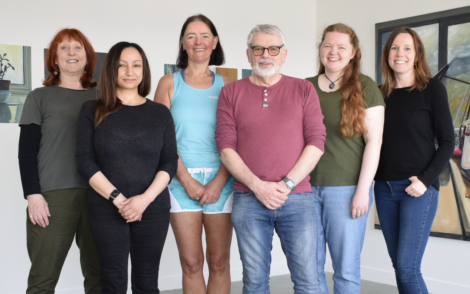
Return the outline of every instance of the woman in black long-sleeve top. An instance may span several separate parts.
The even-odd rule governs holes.
[[[89,202],[90,225],[100,261],[102,293],[126,293],[127,287],[128,257],[130,252],[132,264],[132,288],[134,293],[158,293],[158,275],[160,259],[169,226],[170,211],[170,200],[167,185],[176,172],[177,166],[176,140],[173,121],[169,111],[165,106],[143,98],[150,93],[150,71],[148,62],[144,52],[137,44],[121,42],[112,47],[106,58],[100,81],[101,96],[98,101],[85,104],[80,112],[77,130],[77,143],[76,154],[78,171],[88,181],[92,188],[89,192]]]
[[[418,35],[411,28],[400,28],[393,31],[385,43],[382,60],[383,73],[385,82],[381,88],[386,104],[383,141],[379,165],[375,179],[375,193],[377,210],[390,257],[395,271],[399,293],[429,293],[421,273],[421,263],[438,205],[439,185],[438,176],[447,164],[454,150],[454,131],[445,86],[437,79],[430,78],[430,72],[425,55],[424,47]],[[436,138],[438,143],[437,151],[434,144]]]

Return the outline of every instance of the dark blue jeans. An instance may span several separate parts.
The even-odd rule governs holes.
[[[129,223],[119,214],[117,208],[110,203],[99,205],[92,203],[89,207],[90,226],[100,262],[100,271],[102,294],[127,294],[128,282],[128,260],[130,255],[132,265],[131,280],[133,293],[158,294],[158,277],[160,261],[169,226],[170,212],[158,210],[154,207],[147,207],[142,216],[142,220]]]
[[[377,210],[382,230],[392,262],[395,272],[398,290],[400,294],[428,294],[427,288],[421,273],[421,264],[424,253],[438,205],[438,191],[432,186],[420,197],[413,197],[408,195],[405,190],[411,183],[410,179],[395,181],[376,181],[374,190],[375,192]]]

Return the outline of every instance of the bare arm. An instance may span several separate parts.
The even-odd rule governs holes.
[[[203,196],[205,189],[203,185],[193,178],[191,176],[184,165],[182,161],[181,156],[179,156],[178,161],[178,165],[177,172],[175,176],[181,183],[185,189],[189,197],[196,200],[201,198]],[[171,109],[171,100],[173,96],[174,92],[174,85],[173,74],[168,74],[161,78],[157,87],[156,92],[154,97],[154,101],[162,104],[168,107],[168,109]]]
[[[369,208],[369,191],[376,173],[379,161],[382,142],[384,119],[384,106],[375,106],[365,110],[366,114],[364,121],[366,127],[368,131],[363,135],[366,146],[364,150],[362,164],[358,183],[356,191],[351,204],[351,208],[352,218],[359,218],[367,213]]]
[[[122,202],[123,207],[120,208],[119,213],[129,222],[139,221],[142,219],[142,215],[146,209],[168,185],[170,181],[170,175],[165,171],[158,171],[152,183],[143,194],[132,197]]]
[[[110,195],[113,190],[116,189],[114,185],[107,179],[101,171],[99,171],[92,176],[89,181],[90,186],[99,194],[104,198],[109,200]],[[113,202],[114,205],[119,209],[123,207],[122,202],[127,199],[124,195],[120,194]]]
[[[315,146],[311,145],[307,145],[304,149],[301,155],[294,166],[291,170],[286,176],[290,179],[296,184],[300,183],[314,168],[323,154],[321,150]]]

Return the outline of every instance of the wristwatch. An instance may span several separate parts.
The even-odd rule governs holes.
[[[113,204],[113,201],[122,193],[116,189],[115,189],[110,193],[109,198],[108,200],[112,202]]]
[[[284,177],[283,180],[286,184],[287,186],[291,191],[295,189],[296,187],[295,183],[290,179],[286,177]]]

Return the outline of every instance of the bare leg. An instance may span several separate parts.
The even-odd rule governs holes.
[[[231,221],[231,214],[227,213],[221,214],[203,214],[204,227],[206,235],[207,250],[206,255],[209,268],[209,278],[207,290],[207,294],[230,294],[231,283],[230,274],[230,249],[233,229]]]
[[[179,251],[180,260],[183,273],[183,294],[206,294],[206,287],[203,275],[204,255],[202,244],[202,222],[203,216],[202,212],[191,212],[171,213],[171,223],[174,233]]]

